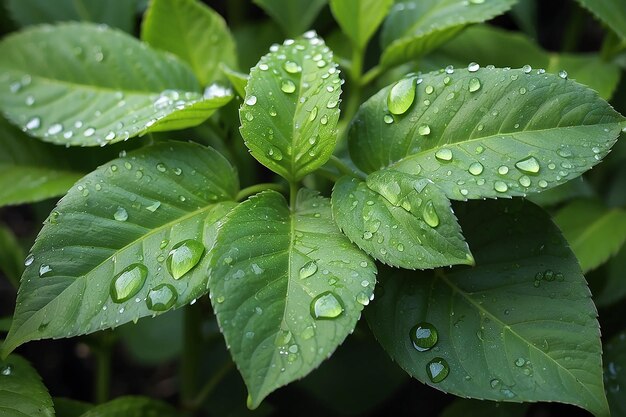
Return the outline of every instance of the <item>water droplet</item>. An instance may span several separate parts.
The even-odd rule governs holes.
[[[114,214],[114,219],[118,221],[126,221],[128,218],[128,214],[126,210],[122,207],[118,207],[115,213]]]
[[[440,221],[434,205],[432,201],[428,201],[425,205],[422,213],[424,221],[431,227],[436,228],[439,224]]]
[[[285,93],[290,94],[294,92],[295,92],[296,88],[295,84],[290,80],[283,80],[281,84],[281,90]]]
[[[116,303],[121,303],[127,301],[138,293],[144,285],[148,274],[148,269],[142,264],[136,263],[130,265],[123,270],[112,280],[110,288],[110,295],[112,300]]]
[[[519,93],[522,95],[525,95],[527,91],[528,90],[524,87],[522,87],[519,89]]]
[[[370,300],[366,293],[362,292],[359,292],[356,297],[356,301],[360,304],[365,306],[369,304]]]
[[[28,106],[32,106],[35,102],[35,98],[31,95],[30,95],[25,98],[25,104]]]
[[[508,167],[503,165],[498,168],[498,173],[501,175],[505,175],[509,172],[509,168]]]
[[[307,340],[311,339],[314,336],[315,332],[313,327],[312,326],[308,326],[302,331],[301,335],[302,339]]]
[[[479,162],[475,162],[470,165],[468,170],[472,175],[476,176],[480,175],[483,171],[484,169],[483,165]]]
[[[389,114],[385,114],[387,115],[384,115],[383,119],[386,124],[390,124],[394,122],[394,117]]]
[[[525,173],[532,174],[537,174],[540,170],[540,166],[538,161],[535,157],[531,156],[526,158],[519,161],[515,164],[516,168]]]
[[[567,71],[563,70],[560,70],[558,74],[560,78],[565,79],[569,78],[568,77],[568,75]]]
[[[254,106],[257,102],[257,97],[253,95],[251,95],[246,99],[245,103],[250,106]]]
[[[180,242],[172,247],[166,261],[166,266],[171,276],[177,280],[181,278],[198,264],[205,251],[204,245],[196,240],[189,239]]]
[[[479,64],[475,62],[471,62],[468,66],[467,68],[469,72],[476,72],[479,70],[480,66]]]
[[[415,98],[416,83],[414,78],[404,78],[396,83],[390,90],[387,99],[388,108],[390,112],[397,115],[404,114],[411,106]]]
[[[367,231],[363,233],[363,239],[365,240],[369,240],[373,237],[373,233],[369,231]]]
[[[528,74],[532,71],[532,67],[531,66],[527,64],[522,67],[522,71],[527,74]]]
[[[299,275],[300,279],[304,279],[308,278],[316,273],[318,269],[317,263],[313,260],[311,260],[303,265],[300,269],[299,271]]]
[[[115,139],[116,135],[116,133],[112,131],[109,131],[105,137],[104,139],[108,141]]]
[[[430,85],[428,86],[426,86],[425,90],[426,94],[430,94],[429,95],[433,93],[434,91],[434,87]]]
[[[49,135],[55,135],[61,132],[62,132],[63,128],[62,124],[59,123],[55,123],[48,128],[47,133]]]
[[[415,349],[421,352],[427,351],[434,347],[438,340],[438,333],[435,327],[431,323],[425,322],[421,322],[416,325],[411,329],[410,334],[410,338],[412,342]]]
[[[147,295],[146,302],[148,309],[155,311],[165,311],[170,309],[176,303],[178,296],[176,289],[171,284],[160,284],[149,291]]]
[[[270,67],[266,64],[264,63],[260,63],[262,64],[259,64],[259,69],[263,71],[267,71],[269,68]]]
[[[334,108],[338,105],[338,101],[336,100],[331,100],[327,103],[326,107],[330,109]]]
[[[496,181],[494,184],[494,189],[498,192],[503,193],[507,191],[508,189],[508,188],[507,184],[501,181]]]
[[[328,123],[328,119],[327,115],[323,115],[320,120],[320,122],[322,125],[326,125]]]
[[[47,274],[51,272],[52,272],[52,267],[51,269],[50,265],[45,264],[41,264],[39,270],[39,276],[42,277]]]
[[[29,266],[33,263],[34,259],[34,255],[33,254],[29,254],[24,261],[24,266]]]
[[[317,116],[318,112],[318,108],[316,107],[314,107],[311,111],[309,117],[309,121],[311,121],[311,122],[315,120]]]
[[[469,4],[471,5],[472,4],[477,5],[485,3],[486,0],[469,0]]]
[[[274,147],[270,147],[270,148],[268,151],[268,156],[272,159],[278,161],[282,160],[283,158],[282,151],[281,153],[280,149]]]
[[[283,66],[285,70],[286,71],[291,74],[295,74],[301,72],[302,68],[296,63],[292,61],[286,61]]]
[[[518,181],[519,181],[520,185],[521,185],[524,187],[528,187],[531,185],[531,181],[529,177],[524,175],[525,176],[520,177]]]
[[[435,156],[438,160],[443,161],[450,161],[453,159],[453,155],[451,150],[447,148],[440,148],[435,154]]]
[[[6,365],[5,368],[4,366],[0,372],[1,375],[6,376],[10,376],[12,373],[12,366],[10,365]]]
[[[426,370],[429,378],[433,383],[437,383],[441,382],[448,376],[449,372],[449,366],[446,360],[437,356],[429,362],[426,366]]]
[[[339,297],[330,291],[328,291],[320,294],[313,299],[310,306],[310,310],[311,316],[315,319],[334,319],[338,317],[343,313],[344,309],[343,305]]]
[[[159,208],[161,204],[159,201],[155,201],[154,203],[146,207],[146,209],[150,211],[150,212],[154,212]]]
[[[32,130],[37,129],[40,127],[41,123],[41,119],[38,117],[33,117],[27,122],[25,126],[27,130]]]
[[[95,133],[95,128],[91,127],[88,127],[83,133],[84,136],[86,137],[90,137],[94,135]]]
[[[469,88],[468,86],[469,92],[475,92],[481,89],[481,83],[479,79],[477,78],[472,78],[469,82]]]
[[[428,125],[424,124],[418,127],[418,133],[422,136],[428,136],[431,132],[430,126]]]
[[[525,365],[526,361],[524,358],[520,357],[516,359],[514,363],[516,367],[523,367]]]

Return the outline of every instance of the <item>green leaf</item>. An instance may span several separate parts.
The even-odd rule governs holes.
[[[368,321],[377,338],[395,361],[414,377],[442,391],[465,397],[513,402],[556,401],[577,405],[599,416],[609,416],[603,385],[599,326],[589,290],[576,259],[558,230],[542,210],[528,202],[518,199],[467,203],[457,211],[467,239],[473,250],[477,266],[473,268],[460,267],[423,273],[390,271],[381,275],[381,295],[366,312]],[[420,325],[422,338],[413,331]],[[449,372],[445,378],[445,370],[444,360]],[[430,379],[427,369],[435,376]]]
[[[626,331],[622,331],[611,339],[605,346],[605,355],[604,360],[605,364],[605,379],[607,386],[607,395],[611,411],[612,417],[622,417],[626,416],[626,404],[624,401],[624,396],[623,389],[626,385]]]
[[[525,417],[529,408],[527,404],[520,404],[502,403],[464,399],[456,399],[453,403],[446,407],[440,417]]]
[[[3,151],[0,155],[0,206],[37,202],[64,194],[83,174],[68,166],[65,149],[39,142],[25,135],[2,118],[0,118],[0,147]]]
[[[606,0],[602,1],[592,0],[576,0],[579,4],[588,10],[597,18],[603,22],[623,40],[626,40],[626,9],[623,0]]]
[[[0,332],[8,332],[12,321],[11,317],[4,317],[0,318]]]
[[[608,262],[607,267],[604,273],[605,280],[604,284],[599,291],[594,292],[594,300],[597,306],[604,307],[611,305],[626,297],[626,280],[623,272],[626,270],[626,246],[622,246],[618,253]]]
[[[5,354],[24,342],[45,338],[68,337],[117,326],[144,316],[159,314],[169,309],[184,306],[206,292],[206,270],[217,227],[216,222],[235,204],[226,201],[234,199],[238,189],[237,175],[226,159],[213,150],[198,145],[172,142],[141,149],[101,167],[78,182],[59,203],[45,223],[26,261],[27,267],[23,276],[11,331],[3,347]]]
[[[170,405],[160,401],[144,397],[134,396],[127,396],[117,398],[111,401],[94,407],[80,417],[116,417],[120,416],[129,417],[151,417],[155,416],[164,417],[177,417],[181,414]]]
[[[224,74],[228,79],[231,84],[239,96],[243,98],[246,96],[245,89],[249,79],[249,75],[240,73],[231,69],[227,65],[221,64],[221,69]]]
[[[205,85],[223,78],[219,65],[223,63],[232,66],[237,66],[236,49],[234,41],[223,18],[211,8],[196,0],[152,0],[145,15],[141,32],[141,39],[155,48],[173,53],[190,65],[201,84]]]
[[[46,388],[41,381],[40,377],[27,361],[21,357],[16,355],[12,355],[4,360],[0,360],[0,415],[8,417],[20,417],[24,416],[33,417],[52,417],[55,415],[51,398]]]
[[[81,417],[85,413],[94,408],[94,405],[88,403],[67,398],[59,397],[54,397],[53,400],[54,404],[54,408],[56,417]]]
[[[19,278],[22,273],[24,268],[23,264],[24,256],[23,250],[12,231],[7,227],[1,224],[0,225],[0,270],[9,280],[13,284],[17,286],[19,282]]]
[[[420,57],[436,48],[456,35],[469,24],[482,22],[490,19],[507,11],[515,4],[516,0],[467,1],[463,0],[412,0],[395,3],[383,25],[381,40],[384,51],[381,58],[381,65],[386,66],[394,66]]]
[[[352,41],[358,48],[364,49],[370,39],[384,19],[394,2],[393,0],[330,0],[330,5],[332,13],[339,24],[342,30]]]
[[[463,200],[489,197],[521,196],[549,189],[576,177],[598,163],[609,151],[619,135],[626,119],[616,112],[592,90],[558,76],[525,69],[511,70],[490,68],[480,69],[472,67],[411,77],[413,83],[418,83],[414,95],[408,86],[399,98],[394,91],[407,84],[406,78],[393,86],[386,87],[363,104],[354,119],[349,134],[350,153],[357,166],[366,172],[372,172],[385,167],[430,179],[452,199]],[[403,114],[390,114],[388,100],[411,104]]]
[[[374,287],[376,268],[370,258],[353,246],[332,221],[330,202],[311,191],[303,189],[298,194],[295,206],[290,210],[282,196],[272,191],[260,193],[233,209],[219,230],[210,269],[210,294],[214,309],[227,344],[248,388],[249,395],[248,404],[253,409],[272,391],[306,375],[328,357],[354,328],[364,305],[368,304]]]
[[[449,65],[457,67],[466,67],[472,62],[491,64],[497,67],[522,67],[527,64],[535,68],[544,68],[548,72],[557,74],[562,70],[567,70],[569,78],[586,85],[595,90],[605,99],[611,98],[618,85],[620,78],[620,71],[618,65],[606,61],[598,54],[563,54],[551,53],[542,49],[538,44],[531,39],[518,32],[513,32],[487,25],[476,25],[464,31],[463,36],[459,36],[444,45],[423,59],[418,66],[422,72],[434,71]]]
[[[327,0],[253,0],[254,3],[260,7],[280,25],[288,36],[294,37],[299,35],[311,27],[313,22],[322,8],[326,5]]]
[[[7,0],[6,4],[11,17],[21,26],[68,21],[83,21],[106,24],[123,30],[130,33],[134,31],[137,0],[56,0],[52,2],[48,0]]]
[[[473,259],[447,198],[432,182],[426,179],[397,172],[384,170],[369,175],[365,183],[345,176],[336,184],[332,195],[333,215],[338,225],[351,241],[373,257],[386,264],[409,269],[426,269],[457,264],[473,264]]]
[[[218,108],[229,102],[232,97],[229,91],[214,86],[201,93],[200,86],[187,66],[171,55],[151,50],[137,40],[119,31],[90,24],[67,23],[54,26],[39,26],[5,37],[0,44],[0,108],[8,119],[22,128],[29,134],[50,142],[67,145],[93,146],[116,142],[149,132],[179,129],[196,125],[204,121]]]
[[[620,209],[610,209],[600,202],[592,200],[577,200],[564,207],[554,217],[554,222],[558,225],[580,263],[583,272],[587,272],[603,264],[611,257],[616,254],[626,241],[626,212]]]
[[[261,163],[290,181],[297,181],[322,165],[331,157],[337,138],[337,123],[339,116],[339,99],[341,92],[341,79],[331,51],[326,48],[323,41],[313,32],[309,32],[296,41],[288,40],[281,46],[274,45],[252,70],[246,88],[246,97],[240,111],[241,133],[253,156]]]

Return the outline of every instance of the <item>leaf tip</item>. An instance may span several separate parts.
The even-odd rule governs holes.
[[[247,407],[249,410],[253,410],[257,409],[260,404],[262,400],[254,400],[251,394],[248,394],[246,402]]]
[[[472,254],[468,249],[465,260],[464,264],[468,265],[473,267],[476,266],[476,262],[475,259]]]

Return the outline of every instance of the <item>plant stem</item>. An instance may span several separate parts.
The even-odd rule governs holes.
[[[361,85],[364,86],[369,84],[375,80],[377,78],[384,72],[384,68],[379,65],[377,65],[372,68],[363,75],[361,79]]]
[[[210,395],[222,379],[232,370],[233,366],[233,361],[227,360],[211,377],[201,389],[196,397],[192,401],[188,403],[188,408],[195,410],[202,406],[202,405]]]
[[[181,385],[181,402],[185,404],[193,401],[197,391],[197,384],[198,378],[197,371],[199,366],[200,356],[200,348],[202,345],[201,324],[202,316],[202,310],[200,304],[188,305],[184,310],[183,347],[183,351],[181,357],[180,371]]]
[[[286,190],[283,184],[269,183],[262,183],[260,184],[256,184],[252,186],[243,189],[237,194],[236,199],[237,201],[241,201],[252,195],[256,194],[259,192],[267,190],[272,190],[284,193]]]
[[[348,122],[344,124],[344,128],[340,130],[339,137],[340,142],[345,140],[350,120],[354,117],[361,103],[360,104],[362,89],[362,74],[364,50],[353,44],[353,50],[349,73],[351,82],[350,91],[344,111],[343,118]]]
[[[93,348],[96,362],[96,366],[94,394],[95,402],[99,404],[108,401],[110,392],[111,364],[111,346],[108,341],[104,341]]]

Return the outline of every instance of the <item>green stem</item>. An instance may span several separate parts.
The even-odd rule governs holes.
[[[375,80],[377,78],[384,72],[384,68],[382,66],[378,65],[372,68],[363,75],[361,79],[361,85],[364,86],[369,84]]]
[[[359,48],[354,44],[349,74],[352,83],[350,86],[350,94],[348,97],[346,105],[344,109],[343,119],[349,122],[354,116],[359,109],[362,91],[362,74],[364,50]],[[346,139],[349,123],[345,123],[338,136],[340,142]]]
[[[233,362],[229,360],[223,364],[211,377],[201,389],[196,397],[192,401],[188,403],[188,408],[194,410],[199,409],[206,400],[214,390],[215,388],[223,379],[233,368]]]
[[[94,348],[96,363],[95,386],[94,391],[95,402],[99,404],[104,403],[109,400],[110,389],[111,367],[111,346],[106,342],[101,345]]]
[[[272,190],[284,193],[286,190],[283,184],[269,183],[260,183],[262,184],[257,184],[243,189],[237,194],[236,199],[237,201],[241,201],[252,195],[256,194],[262,191],[268,190]]]
[[[353,169],[346,164],[339,158],[333,155],[332,155],[329,161],[341,174],[348,175],[360,179],[365,179],[365,176],[361,173]]]
[[[298,182],[296,181],[291,181],[290,184],[290,191],[289,195],[290,199],[290,208],[292,213],[295,213],[296,208],[296,204],[298,188]]]
[[[183,351],[181,357],[180,371],[181,385],[181,402],[185,404],[193,401],[197,391],[198,374],[197,373],[199,367],[200,357],[200,348],[202,345],[201,325],[202,321],[202,308],[197,302],[196,304],[187,306],[184,310],[183,337]]]

